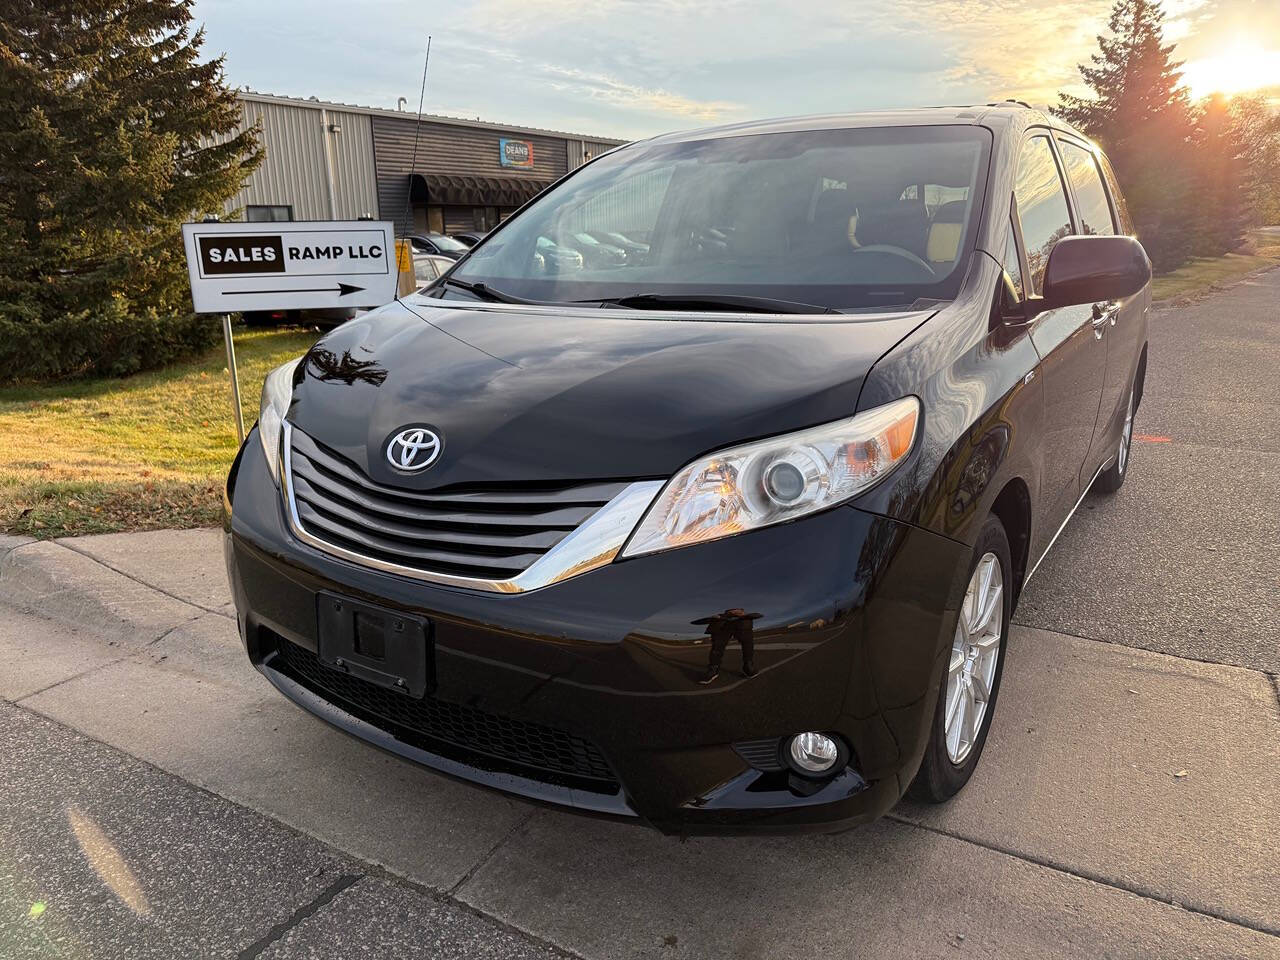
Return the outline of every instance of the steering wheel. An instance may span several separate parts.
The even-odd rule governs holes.
[[[934,269],[921,258],[907,250],[896,246],[885,244],[871,244],[855,248],[853,253],[869,252],[890,254],[906,260],[926,271],[931,276],[936,276]]]

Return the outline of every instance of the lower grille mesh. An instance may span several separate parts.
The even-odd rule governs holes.
[[[386,690],[375,684],[326,667],[314,653],[281,638],[277,640],[277,657],[267,664],[341,708],[407,742],[426,741],[422,747],[450,755],[438,748],[442,743],[470,755],[464,760],[475,765],[474,753],[497,761],[519,775],[545,782],[566,784],[600,793],[616,793],[619,788],[610,767],[594,745],[579,737],[539,724],[515,720],[470,707],[428,697],[418,700]]]

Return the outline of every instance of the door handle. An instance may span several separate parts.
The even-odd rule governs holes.
[[[1115,300],[1105,303],[1093,303],[1092,308],[1092,323],[1096,339],[1101,339],[1107,324],[1115,326],[1120,305]]]
[[[1120,305],[1117,301],[1110,301],[1105,303],[1099,302],[1092,304],[1092,320],[1095,325],[1099,325],[1107,322],[1109,320],[1113,326],[1120,307]]]

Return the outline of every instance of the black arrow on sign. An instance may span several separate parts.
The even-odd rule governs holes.
[[[336,287],[256,290],[223,291],[223,295],[248,295],[300,293],[311,292],[332,293],[336,290],[341,297],[352,293],[361,291],[366,288],[339,282]]]

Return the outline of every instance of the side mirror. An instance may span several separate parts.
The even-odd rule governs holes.
[[[1117,300],[1136,294],[1152,280],[1151,264],[1142,246],[1136,239],[1126,236],[1070,236],[1059,240],[1051,250],[1044,276],[1042,298],[1033,302],[1040,311],[1071,305]]]

